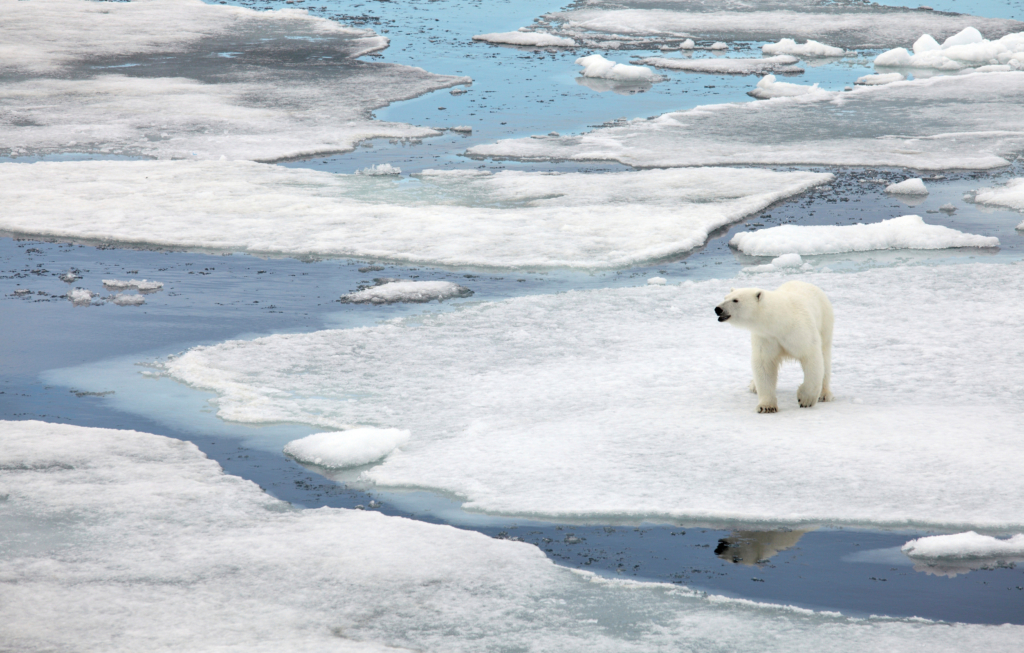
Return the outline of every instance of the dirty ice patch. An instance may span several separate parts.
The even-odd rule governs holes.
[[[319,433],[286,443],[283,452],[302,462],[329,468],[343,468],[359,466],[380,460],[408,441],[411,433],[398,429],[381,429],[369,427],[361,427],[342,431]]]
[[[144,292],[155,292],[162,289],[164,285],[163,282],[151,281],[145,279],[141,280],[133,279],[127,280],[105,279],[101,281],[106,289],[116,290],[135,289]]]
[[[783,38],[777,43],[766,44],[762,46],[763,53],[769,55],[787,54],[802,57],[815,57],[819,58],[832,57],[841,57],[847,54],[845,50],[809,39],[805,43],[799,44],[792,38]]]
[[[472,40],[500,44],[533,47],[576,47],[576,42],[570,38],[560,37],[541,32],[514,31],[512,32],[482,34],[473,36]]]
[[[762,78],[753,90],[748,92],[749,95],[758,99],[769,99],[777,97],[791,97],[815,93],[827,93],[824,90],[819,88],[817,83],[810,86],[785,82],[779,82],[774,75],[769,74]]]
[[[927,195],[928,191],[922,179],[918,178],[911,178],[903,181],[886,186],[885,191],[887,193],[901,195]]]
[[[756,414],[757,397],[749,392],[749,335],[716,321],[713,309],[737,282],[728,280],[529,296],[365,328],[281,335],[196,348],[163,363],[166,374],[196,388],[217,393],[216,407],[222,419],[246,423],[301,422],[328,429],[363,424],[410,430],[416,437],[364,476],[382,486],[431,488],[465,497],[467,509],[497,513],[595,519],[678,519],[750,524],[838,523],[1020,530],[1024,519],[1024,355],[1019,355],[1019,325],[1024,319],[1024,265],[969,265],[891,268],[849,274],[807,273],[802,278],[825,289],[836,311],[832,379],[836,401],[801,410],[796,403],[799,366],[782,368],[779,414]],[[758,282],[771,289],[787,278],[768,274]]]
[[[704,58],[700,59],[682,58],[649,57],[640,59],[639,63],[667,69],[714,74],[735,74],[740,75],[761,74],[777,72],[782,73],[803,73],[804,69],[794,65],[798,62],[798,58],[788,55],[778,55],[772,57],[743,59],[739,58]]]
[[[663,78],[646,67],[619,63],[609,60],[598,54],[576,59],[575,64],[585,67],[580,74],[585,77],[606,79],[623,82],[654,82],[659,81]]]
[[[1020,118],[1020,97],[1024,97],[1024,72],[993,72],[950,77],[937,77],[881,86],[863,86],[844,93],[805,95],[773,101],[711,105],[605,127],[581,135],[503,140],[471,147],[468,152],[471,156],[533,160],[553,159],[579,161],[612,160],[639,167],[722,165],[826,165],[907,167],[920,170],[963,169],[988,169],[1007,165],[1024,151],[1024,138]]]
[[[912,53],[903,47],[894,48],[877,56],[873,64],[878,67],[894,67],[958,71],[970,68],[990,70],[1019,70],[1024,69],[1024,31],[1008,34],[995,41],[986,40],[975,27],[968,27],[947,39],[941,45],[929,34],[924,34],[913,44]]]
[[[411,281],[395,280],[344,295],[339,299],[343,303],[356,303],[387,304],[400,302],[423,303],[433,301],[442,301],[447,299],[468,297],[472,295],[473,291],[458,284],[446,281]]]
[[[812,269],[811,263],[805,263],[800,255],[795,253],[790,253],[774,258],[770,263],[754,266],[750,266],[742,268],[742,272],[754,273],[792,271],[798,269],[804,271]]]
[[[629,653],[680,648],[705,648],[709,641],[738,653],[763,652],[765,632],[779,646],[792,651],[834,650],[843,653],[923,647],[937,653],[976,650],[1010,653],[1020,646],[1022,627],[935,623],[909,619],[849,619],[838,615],[704,595],[681,587],[610,580],[554,565],[533,545],[490,538],[484,534],[366,511],[325,508],[304,511],[272,497],[254,483],[226,474],[191,443],[138,432],[21,421],[0,423],[0,529],[6,540],[0,551],[0,575],[6,582],[0,614],[5,644],[18,651],[100,650],[118,653],[148,650],[207,650],[288,653],[323,650],[368,653],[402,650],[463,652],[509,648],[528,650],[543,642],[559,650]]]
[[[359,61],[356,57],[386,48],[389,40],[366,29],[353,29],[299,10],[258,11],[191,0],[152,0],[128,3],[99,3],[68,0],[34,0],[30,2],[5,2],[0,29],[0,127],[4,134],[0,156],[44,155],[65,152],[131,155],[164,159],[234,159],[269,160],[351,150],[358,141],[376,137],[417,138],[440,135],[437,130],[372,120],[371,111],[393,102],[469,81],[467,77],[437,76],[415,67]]]
[[[410,181],[394,176],[345,175],[247,162],[106,162],[0,163],[0,230],[51,237],[304,256],[350,257],[459,266],[612,268],[677,254],[702,245],[711,231],[831,179],[831,174],[744,169],[653,170],[604,174],[465,171],[427,171]]]
[[[965,247],[999,247],[999,238],[966,233],[940,225],[929,225],[918,215],[907,215],[869,224],[855,224],[842,226],[828,225],[782,225],[750,232],[741,232],[734,235],[729,245],[748,255],[761,256],[775,256],[791,253],[803,255],[829,254],[894,249],[921,249],[926,250]]]
[[[1024,211],[1024,178],[1011,179],[1006,185],[1000,187],[984,188],[975,193],[974,201],[985,205],[1006,207],[1020,211]],[[1016,229],[1024,229],[1023,221]]]

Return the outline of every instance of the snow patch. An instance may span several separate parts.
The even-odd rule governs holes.
[[[384,429],[368,427],[361,427],[343,431],[319,433],[286,443],[283,452],[302,462],[329,468],[343,468],[359,466],[380,460],[408,441],[410,437],[410,432],[398,429]]]

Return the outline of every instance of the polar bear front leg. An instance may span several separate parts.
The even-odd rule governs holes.
[[[753,385],[759,399],[758,408],[758,413],[777,413],[777,403],[776,390],[779,365],[781,361],[781,347],[778,342],[768,338],[752,335],[752,357]]]
[[[798,399],[800,407],[813,407],[822,395],[825,367],[822,352],[816,349],[800,360],[804,373],[804,381],[798,389]]]

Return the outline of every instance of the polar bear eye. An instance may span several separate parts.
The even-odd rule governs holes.
[[[738,299],[731,300],[734,302],[732,303],[738,303]]]

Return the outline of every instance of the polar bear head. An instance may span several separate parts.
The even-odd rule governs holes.
[[[746,327],[754,322],[761,306],[761,302],[764,291],[758,288],[741,288],[739,289],[732,289],[723,302],[716,307],[715,311],[719,322],[729,321],[737,327]]]

